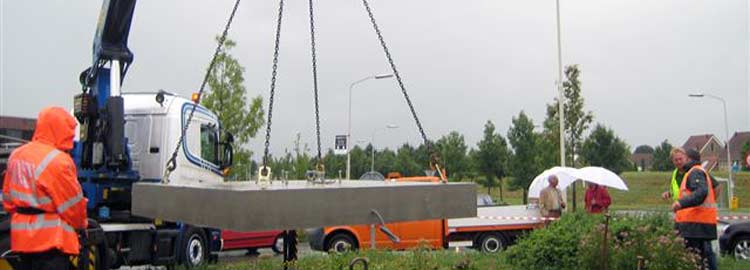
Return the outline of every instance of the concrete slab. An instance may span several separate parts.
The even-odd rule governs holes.
[[[252,182],[231,182],[206,186],[181,186],[153,183],[138,183],[133,186],[132,211],[135,215],[172,221],[180,221],[195,225],[244,231],[280,229],[294,229],[338,225],[370,224],[375,220],[370,209],[376,209],[387,222],[447,218],[473,217],[477,216],[476,199],[476,186],[471,183],[450,183],[446,184],[380,181],[360,181],[335,181],[331,185],[312,184],[306,181],[289,181],[287,186],[278,181],[264,189]]]

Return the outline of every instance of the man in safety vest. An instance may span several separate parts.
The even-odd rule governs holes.
[[[714,185],[713,180],[710,176],[702,167],[699,160],[690,159],[683,167],[684,175],[680,185],[678,200],[673,203],[672,208],[675,212],[675,222],[680,234],[685,240],[686,246],[699,254],[706,269],[717,269],[716,257],[711,245],[711,241],[717,239],[717,209]]]
[[[684,175],[683,167],[688,161],[688,157],[686,151],[682,148],[673,148],[670,153],[670,158],[675,168],[672,174],[669,191],[662,192],[662,197],[666,200],[672,199],[673,201],[677,201],[679,198],[679,189],[680,183]]]
[[[80,184],[78,183],[75,164],[67,152],[72,149],[76,123],[72,116],[60,107],[47,107],[39,113],[33,140],[13,151],[9,159],[3,186],[3,205],[6,211],[11,217],[11,250],[20,255],[22,269],[70,269],[68,257],[79,253],[79,242],[76,230],[87,228],[86,204],[87,200],[83,196]]]

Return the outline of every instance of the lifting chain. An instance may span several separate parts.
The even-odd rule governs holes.
[[[270,179],[271,170],[268,166],[269,160],[270,136],[271,132],[273,108],[276,83],[279,53],[280,38],[283,14],[284,0],[280,0],[279,3],[278,15],[276,29],[274,50],[271,81],[270,85],[269,106],[265,138],[263,162],[261,167],[259,170],[259,179]]]
[[[316,129],[317,149],[317,163],[315,169],[320,172],[321,171],[325,172],[322,160],[321,142],[320,135],[320,120],[319,105],[318,90],[316,48],[315,32],[314,19],[314,13],[313,0],[309,0],[309,14],[310,28],[311,46],[312,68],[314,94],[315,112]]]
[[[373,13],[367,0],[362,0],[363,3],[372,25],[386,56],[404,97],[415,121],[421,136],[430,156],[430,167],[438,171],[440,177],[443,182],[448,181],[440,165],[440,161],[438,153],[434,149],[433,145],[428,139],[405,87],[399,72],[398,71],[377,23],[374,17]]]
[[[162,182],[169,183],[169,175],[176,169],[177,165],[176,161],[178,153],[184,141],[185,135],[190,125],[196,109],[200,103],[201,99],[210,75],[216,63],[218,56],[222,50],[225,41],[237,10],[241,0],[236,0],[230,15],[218,43],[205,74],[195,101],[195,104],[190,111],[186,124],[182,127],[182,131],[177,144],[167,164]]]

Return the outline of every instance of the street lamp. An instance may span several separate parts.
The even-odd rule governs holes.
[[[728,192],[728,196],[730,201],[734,196],[734,185],[732,175],[732,165],[730,145],[730,141],[728,124],[727,105],[725,100],[721,97],[709,94],[699,93],[689,94],[689,97],[700,98],[706,97],[714,99],[722,102],[723,106],[725,125],[726,146],[727,156],[728,180],[729,187]]]
[[[346,175],[346,179],[350,181],[351,163],[351,154],[350,156],[351,148],[351,123],[352,101],[352,91],[354,86],[367,80],[374,79],[383,79],[390,78],[394,76],[393,74],[380,74],[378,75],[373,75],[365,77],[354,82],[350,84],[349,91],[348,116],[348,120],[347,143],[347,158]]]
[[[374,152],[375,146],[374,144],[375,140],[375,136],[377,132],[377,131],[389,129],[395,129],[399,127],[398,125],[392,124],[388,124],[383,128],[374,130],[372,135],[371,144],[371,172],[374,171]]]

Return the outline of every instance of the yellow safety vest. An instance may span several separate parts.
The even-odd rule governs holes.
[[[671,180],[671,191],[672,197],[674,201],[679,201],[680,183],[677,179],[678,169],[675,169],[673,172]]]

